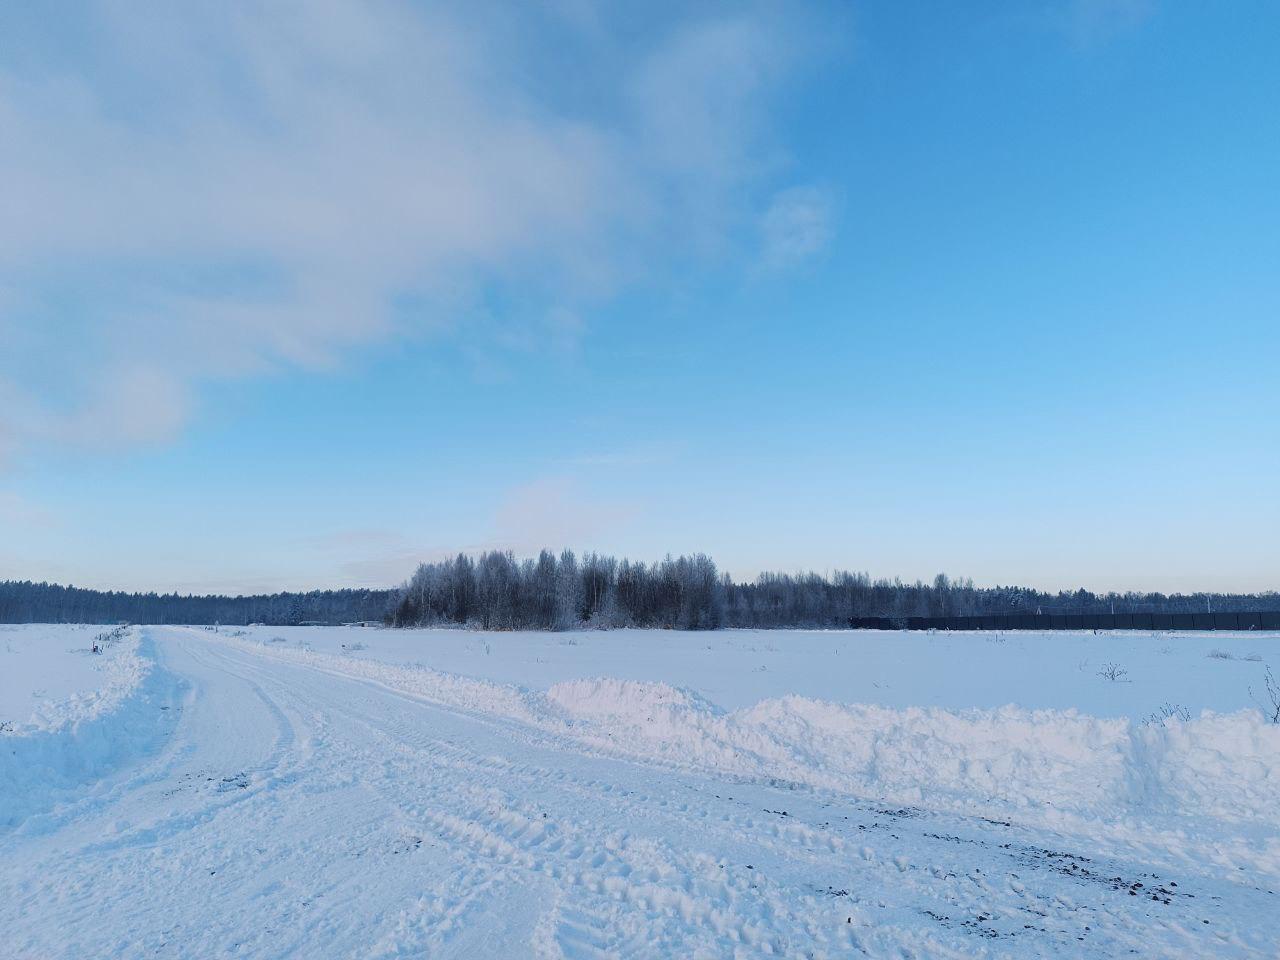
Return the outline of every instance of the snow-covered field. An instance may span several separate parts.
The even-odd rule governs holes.
[[[107,627],[83,626],[0,625],[0,722],[29,723],[45,727],[58,725],[60,716],[70,711],[80,711],[109,684],[107,677],[135,654],[136,636],[127,643],[117,643],[107,647],[100,657],[90,651],[95,638],[111,629]]]
[[[0,923],[4,956],[528,957],[945,957],[1280,956],[1280,731],[1257,712],[1267,666],[1280,671],[1280,638],[1273,634],[954,634],[770,631],[520,634],[308,628],[135,628],[98,657],[86,652],[99,627],[0,627]]]

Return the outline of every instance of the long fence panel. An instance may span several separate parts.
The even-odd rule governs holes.
[[[1207,612],[1199,613],[1042,614],[1018,614],[934,617],[859,617],[850,619],[849,626],[857,629],[902,630],[1118,630],[1227,631],[1280,630],[1280,611],[1213,613]]]

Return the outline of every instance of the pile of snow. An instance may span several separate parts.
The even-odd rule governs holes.
[[[1227,715],[1207,713],[1186,723],[1175,719],[1143,725],[1134,730],[1131,766],[1149,778],[1134,789],[1167,810],[1229,821],[1258,821],[1273,828],[1280,826],[1280,725],[1269,723],[1259,711],[1249,710]]]
[[[41,698],[27,719],[7,719],[0,728],[0,828],[15,826],[31,815],[52,808],[63,795],[101,777],[147,749],[159,735],[161,714],[171,708],[171,682],[156,668],[149,642],[137,628],[119,632],[101,656],[90,653],[93,636],[85,634],[85,649],[30,645],[5,659],[14,676],[25,677],[29,690],[32,677],[61,674],[76,677],[80,689],[60,699]],[[85,677],[78,675],[87,665],[95,684],[85,688]]]
[[[783,781],[892,802],[974,812],[1065,812],[1080,818],[1107,819],[1154,813],[1276,824],[1280,821],[1280,730],[1255,711],[1146,724],[1123,718],[1098,718],[1071,711],[1031,710],[1010,706],[994,710],[894,709],[862,704],[841,705],[792,695],[726,714],[690,692],[658,684],[603,679],[556,684],[546,697],[576,724],[578,739],[638,756],[752,778]]]
[[[451,674],[418,665],[395,664],[236,640],[249,650],[340,674],[358,676],[441,705],[508,718],[569,739],[596,751],[728,776],[811,787],[894,804],[1018,818],[1023,823],[1055,825],[1150,816],[1205,817],[1274,827],[1280,820],[1280,727],[1268,724],[1256,709],[1147,723],[1124,717],[1102,718],[1077,712],[1009,706],[993,709],[895,708],[866,704],[841,704],[796,695],[770,699],[727,712],[695,691],[658,682],[606,678],[565,680],[542,692]]]

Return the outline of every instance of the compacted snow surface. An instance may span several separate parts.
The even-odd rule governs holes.
[[[1267,662],[1280,669],[1280,638],[1266,634],[914,634],[795,632],[500,634],[312,628],[134,628],[99,657],[86,652],[98,628],[26,627],[0,631],[0,951],[4,957],[924,957],[1280,957],[1280,730],[1257,712]]]

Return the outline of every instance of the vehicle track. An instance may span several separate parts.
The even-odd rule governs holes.
[[[368,680],[269,657],[196,631],[154,631],[163,667],[188,684],[169,744],[161,752],[50,816],[44,829],[1,836],[0,919],[17,957],[142,956],[537,956],[543,958],[746,956],[1274,956],[1275,894],[1194,874],[1162,877],[1140,863],[1000,822],[883,805],[874,800],[746,782],[585,752],[572,740],[509,720],[441,706]],[[1246,926],[1230,917],[1264,918]]]

